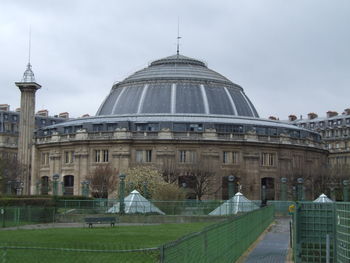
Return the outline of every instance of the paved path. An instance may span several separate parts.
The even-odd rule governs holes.
[[[287,255],[289,246],[289,224],[290,218],[276,218],[276,224],[272,226],[270,230],[250,253],[246,259],[245,263],[253,263],[257,262],[262,263],[282,263],[286,262]]]

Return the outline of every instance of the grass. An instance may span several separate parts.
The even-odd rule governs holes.
[[[168,224],[156,225],[134,226],[123,226],[100,228],[65,228],[30,230],[18,230],[0,231],[0,244],[15,244],[16,246],[33,247],[60,248],[114,250],[118,250],[144,248],[157,247],[160,245],[179,238],[187,234],[194,232],[198,232],[211,223],[191,223],[187,224]],[[89,252],[61,251],[38,249],[8,249],[6,252],[6,262],[157,262],[159,259],[159,251],[126,253],[100,252]],[[0,257],[5,251],[0,249]]]

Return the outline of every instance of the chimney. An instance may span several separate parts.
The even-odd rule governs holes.
[[[344,111],[346,115],[350,115],[350,108],[345,109]]]
[[[17,112],[21,112],[21,108],[16,108],[15,112],[16,111]]]
[[[41,116],[48,117],[48,110],[44,109],[45,110],[40,110],[35,114]]]
[[[90,115],[89,114],[85,114],[81,116],[83,117],[81,118],[90,117]]]
[[[294,115],[289,115],[288,118],[290,122],[294,121],[298,118]]]
[[[0,111],[10,111],[10,105],[6,104],[0,104]]]
[[[315,113],[312,112],[308,114],[308,119],[311,120],[316,118],[319,116]]]
[[[62,112],[64,113],[59,113],[58,117],[61,118],[63,118],[68,119],[69,117],[69,113],[67,112]]]
[[[277,120],[277,118],[273,116],[271,116],[267,119],[272,120]]]
[[[339,114],[335,111],[327,111],[326,115],[327,113],[327,118],[330,118],[338,115]]]

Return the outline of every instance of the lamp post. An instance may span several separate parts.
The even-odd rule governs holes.
[[[119,187],[119,203],[120,207],[119,208],[119,212],[120,214],[124,214],[125,212],[125,205],[124,201],[125,193],[125,181],[126,175],[124,174],[119,174],[119,180],[120,178]]]
[[[303,186],[303,182],[304,182],[303,178],[298,178],[297,181],[298,185],[297,183],[297,200],[299,201],[303,201],[304,197],[303,191],[304,192]]]
[[[24,186],[24,183],[22,181],[18,180],[16,180],[16,195],[22,195],[22,190]]]
[[[58,195],[58,184],[59,174],[55,174],[52,176],[53,180],[53,195],[56,196]]]
[[[234,175],[230,175],[229,177],[228,175],[228,199],[230,199],[234,196],[235,192],[234,194],[235,191],[234,186],[235,177]]]
[[[281,177],[281,198],[280,196],[281,201],[287,201],[287,190],[286,188],[287,178],[283,177],[282,179]]]
[[[84,197],[88,197],[89,195],[89,186],[90,182],[88,180],[84,180],[82,183],[82,194]]]
[[[349,200],[349,180],[343,180],[343,201],[348,202]]]
[[[261,207],[266,206],[266,201],[267,203],[266,196],[266,185],[262,185],[262,201],[261,206],[263,206]]]

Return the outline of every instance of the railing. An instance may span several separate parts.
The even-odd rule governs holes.
[[[324,145],[320,143],[307,138],[303,139],[290,137],[274,136],[263,135],[253,134],[249,135],[245,134],[223,133],[216,133],[215,132],[216,136],[212,136],[206,137],[207,136],[205,132],[171,132],[169,138],[173,138],[175,140],[205,140],[205,139],[221,141],[221,140],[228,141],[247,141],[249,136],[250,141],[274,143],[291,143],[305,146],[309,146],[321,148],[324,148]],[[125,132],[126,138],[133,139],[147,139],[151,140],[159,138],[159,132]],[[104,140],[117,138],[115,132],[94,132],[90,133],[86,133],[88,140]],[[59,141],[73,141],[82,138],[80,137],[77,138],[75,134],[63,134],[59,136]],[[38,138],[36,143],[46,143],[51,142],[51,137],[46,137],[42,138]]]
[[[261,201],[243,202],[234,202],[226,200],[194,201],[185,200],[187,201],[139,201],[125,202],[126,207],[131,206],[134,212],[141,214],[157,214],[153,208],[156,207],[163,213],[167,215],[203,216],[208,214],[219,216],[225,216],[242,212],[250,211],[256,209],[260,206]],[[68,211],[69,209],[70,214],[109,213],[107,212],[114,213],[119,212],[119,200],[105,199],[97,199],[93,200],[64,200],[58,201],[58,207],[63,208]]]

